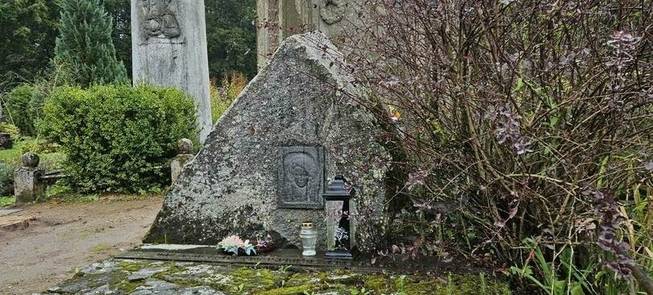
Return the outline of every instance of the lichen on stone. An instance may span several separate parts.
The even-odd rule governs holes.
[[[324,149],[323,179],[316,180],[326,183],[337,175],[344,175],[358,191],[353,203],[359,215],[353,216],[355,243],[362,252],[371,252],[383,239],[383,215],[386,192],[384,183],[391,156],[378,140],[384,131],[368,111],[343,93],[356,94],[361,91],[348,72],[343,56],[324,34],[310,33],[290,37],[282,44],[267,68],[262,70],[250,83],[216,125],[202,150],[187,166],[169,193],[146,241],[188,244],[215,244],[227,236],[234,235],[249,239],[254,239],[269,232],[276,232],[291,245],[301,247],[299,232],[301,223],[310,221],[320,229],[320,236],[326,236],[326,212],[312,208],[280,209],[278,198],[282,198],[278,172],[282,167],[280,152],[283,147],[319,147]],[[317,246],[319,250],[326,250],[326,239],[320,239]]]

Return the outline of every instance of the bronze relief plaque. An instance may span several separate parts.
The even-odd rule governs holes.
[[[318,146],[289,146],[280,148],[280,154],[278,176],[277,180],[278,202],[278,208],[310,209],[324,209],[324,204],[321,193],[322,194],[324,182],[324,155],[323,148]]]
[[[145,40],[150,38],[169,39],[178,38],[181,34],[181,30],[177,16],[177,9],[178,3],[175,2],[178,0],[141,0],[141,13],[140,13],[142,28]]]

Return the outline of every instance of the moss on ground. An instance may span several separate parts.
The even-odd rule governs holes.
[[[371,290],[372,290],[377,293],[384,292],[386,292],[394,288],[393,287],[393,286],[386,276],[378,274],[378,275],[367,275],[364,281],[364,288]]]
[[[284,287],[272,289],[273,290],[267,290],[256,293],[259,295],[298,295],[311,294],[312,292],[320,290],[317,286],[313,285],[300,285],[298,286]]]
[[[287,278],[287,274],[284,272],[267,269],[240,268],[230,273],[232,280],[232,284],[227,291],[237,294],[257,292],[274,289],[281,286],[281,283]]]
[[[127,280],[121,280],[116,286],[117,289],[122,292],[126,294],[129,294],[139,287],[142,286],[143,282],[141,281],[131,282]]]
[[[507,284],[483,274],[470,274],[466,275],[446,274],[439,276],[396,275],[377,273],[357,273],[343,270],[333,271],[290,271],[286,269],[277,270],[262,268],[233,268],[226,266],[206,265],[183,263],[124,260],[118,262],[119,269],[111,273],[109,278],[100,279],[97,275],[86,275],[72,280],[83,280],[92,282],[109,281],[112,288],[120,293],[129,294],[146,283],[147,279],[134,281],[128,281],[129,275],[144,269],[163,268],[164,271],[154,274],[151,278],[175,284],[181,288],[205,286],[229,294],[274,295],[297,295],[323,293],[360,295],[377,294],[417,295],[422,294],[444,295],[457,294],[495,294],[500,295],[512,294]]]
[[[123,271],[135,272],[140,270],[144,268],[149,265],[149,263],[142,261],[138,261],[134,260],[132,261],[121,261],[119,264],[120,269],[125,270]]]

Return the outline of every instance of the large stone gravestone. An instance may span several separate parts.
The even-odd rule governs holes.
[[[198,124],[200,129],[200,142],[204,142],[212,126],[209,83],[209,75],[207,49],[204,0],[131,0],[131,5],[133,72],[134,84],[147,83],[162,86],[175,87],[184,91],[196,100]]]
[[[382,134],[375,122],[373,116],[342,93],[352,93],[356,91],[345,72],[341,55],[321,32],[289,37],[281,46],[270,63],[248,86],[215,126],[202,151],[186,167],[168,195],[146,241],[195,244],[215,244],[223,238],[234,234],[251,239],[269,234],[280,236],[292,245],[301,246],[299,237],[300,227],[303,222],[313,222],[320,231],[319,248],[324,250],[326,241],[325,206],[321,195],[327,181],[341,174],[353,183],[358,193],[353,206],[358,209],[354,217],[356,239],[360,249],[369,250],[380,240],[379,227],[385,197],[384,182],[390,157],[378,140]]]

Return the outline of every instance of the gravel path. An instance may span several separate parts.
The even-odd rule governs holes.
[[[111,256],[140,244],[143,237],[159,211],[162,202],[161,198],[154,197],[145,199],[125,201],[106,199],[84,204],[39,204],[28,207],[20,212],[0,217],[0,225],[22,220],[19,226],[0,227],[0,294],[30,294],[34,292],[41,292],[71,277],[75,270]]]

